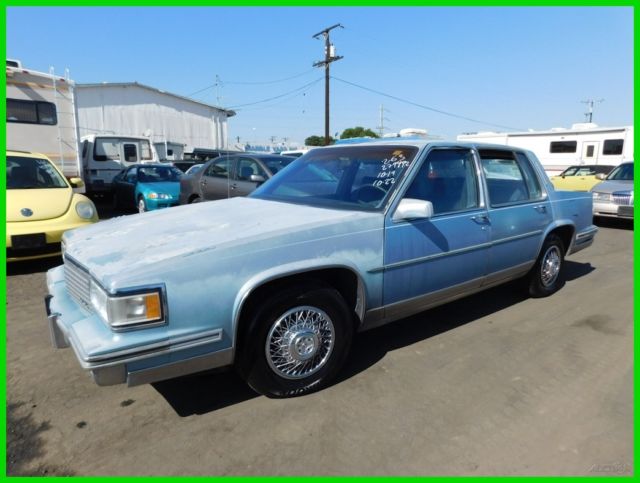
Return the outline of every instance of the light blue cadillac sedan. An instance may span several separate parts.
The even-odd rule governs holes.
[[[325,387],[340,370],[356,332],[375,327],[514,279],[521,279],[532,297],[550,296],[562,286],[564,257],[592,245],[597,229],[592,223],[591,193],[555,191],[533,153],[513,147],[422,141],[396,140],[314,149],[290,164],[247,198],[234,198],[117,218],[64,234],[64,265],[48,271],[46,305],[51,336],[55,348],[72,347],[83,369],[89,370],[97,384],[142,384],[223,366],[234,366],[253,389],[272,398],[300,395]]]

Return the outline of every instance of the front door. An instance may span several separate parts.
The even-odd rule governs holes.
[[[385,317],[395,318],[424,309],[441,301],[473,290],[480,286],[486,273],[491,229],[477,174],[479,166],[473,151],[469,149],[431,149],[403,197],[426,200],[433,204],[434,216],[428,219],[393,221],[391,212],[385,222],[385,237],[383,302],[385,306]]]
[[[202,198],[206,200],[211,200],[222,199],[230,197],[231,190],[233,158],[226,156],[221,156],[212,161],[209,165],[205,167],[199,181]]]
[[[244,157],[240,157],[237,164],[235,180],[232,184],[232,189],[231,196],[246,196],[256,189],[260,183],[251,179],[251,176],[255,175],[260,176],[266,181],[268,177],[265,171],[255,159]]]

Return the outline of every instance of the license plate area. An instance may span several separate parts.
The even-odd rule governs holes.
[[[46,246],[46,237],[44,233],[36,233],[38,234],[19,235],[15,235],[11,236],[12,249],[25,249],[40,248]]]

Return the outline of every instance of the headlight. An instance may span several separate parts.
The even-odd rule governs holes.
[[[608,201],[611,199],[611,195],[608,193],[597,192],[593,192],[593,199],[595,200],[604,201]]]
[[[153,193],[150,193],[146,196],[150,199],[170,199],[173,197],[169,194],[151,192]]]
[[[85,219],[93,219],[95,212],[95,208],[92,202],[82,201],[76,204],[76,212],[80,218]]]
[[[138,293],[127,295],[110,296],[96,283],[92,282],[90,291],[92,304],[97,313],[114,329],[130,327],[160,322],[164,322],[164,316],[160,289],[143,293]]]

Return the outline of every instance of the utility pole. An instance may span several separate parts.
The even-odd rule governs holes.
[[[333,44],[331,44],[329,32],[337,27],[344,28],[341,24],[338,23],[314,35],[313,38],[318,38],[323,35],[325,42],[325,59],[314,63],[313,67],[320,67],[324,66],[325,70],[325,145],[329,145],[330,136],[329,131],[329,115],[330,111],[329,104],[329,93],[330,65],[333,62],[342,59],[344,56],[336,56]]]
[[[379,131],[379,136],[382,138],[384,134],[384,121],[389,119],[383,116],[385,111],[390,112],[384,108],[382,104],[380,106],[380,123],[378,127],[377,127]]]
[[[590,99],[586,99],[588,100],[584,100],[580,102],[586,104],[590,107],[589,108],[588,112],[584,113],[587,122],[590,123],[592,122],[594,104],[596,103],[600,103],[604,101],[604,99],[596,99],[598,100]]]
[[[220,100],[221,102],[220,91],[220,86],[221,82],[219,77],[216,73],[215,79],[216,97],[216,105],[219,106],[221,105]]]

